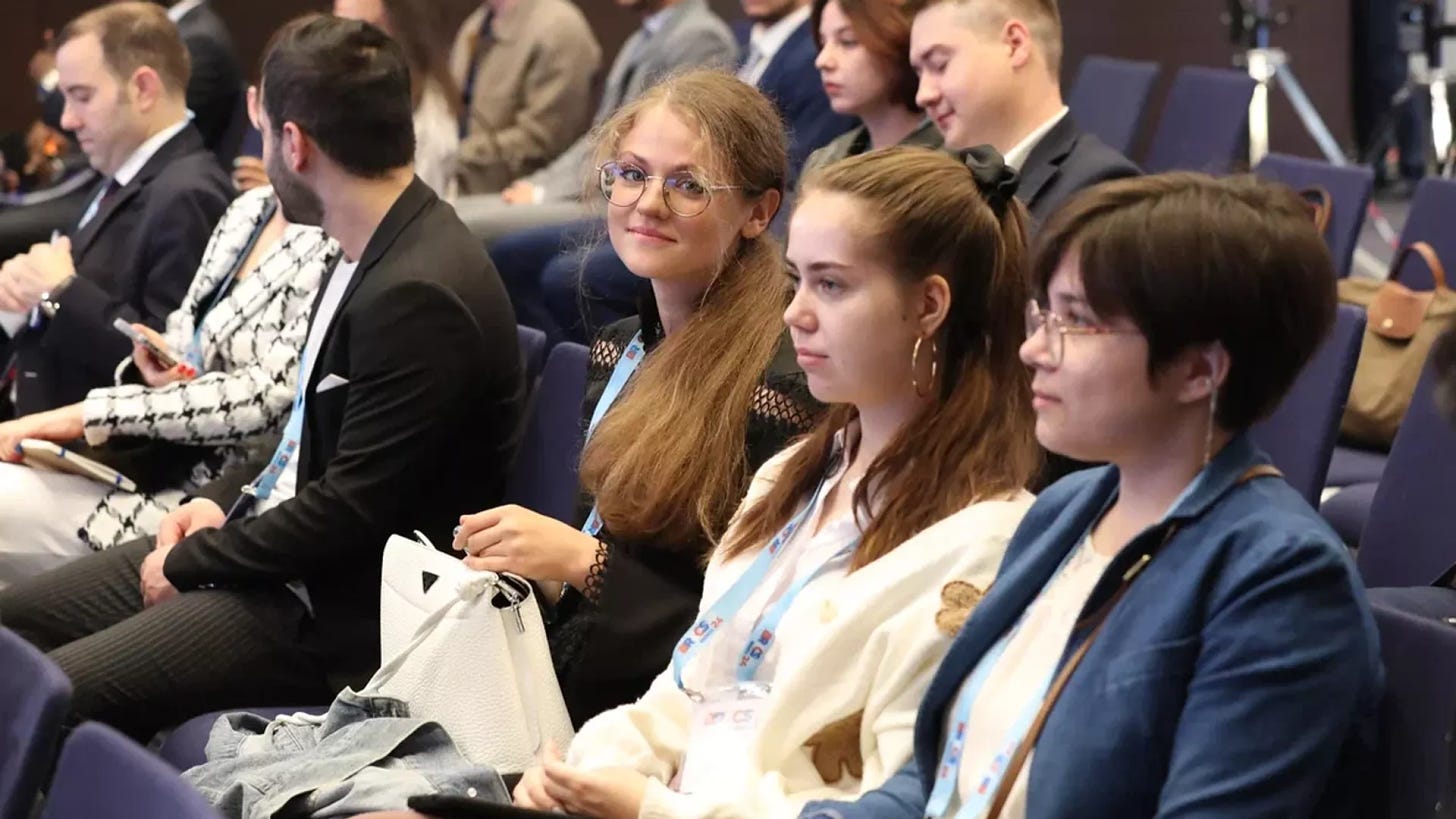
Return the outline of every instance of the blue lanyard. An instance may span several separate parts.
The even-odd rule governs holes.
[[[1026,611],[980,660],[956,700],[935,781],[925,812],[926,819],[942,819],[947,813],[952,798],[957,790],[972,706],[980,694],[991,672],[1007,649],[1009,643],[1024,623]],[[1014,722],[992,763],[970,792],[962,795],[962,803],[955,819],[972,819],[984,815],[988,804],[998,790],[1010,759],[1010,751],[1026,737],[1060,669],[1059,662],[1035,688],[1022,713]],[[1165,527],[1170,517],[1201,484],[1209,471],[1205,468],[1191,481],[1174,501],[1155,528]],[[1065,569],[1076,549],[1074,547],[1064,558],[1046,585],[1050,585]],[[1165,536],[1164,542],[1173,535],[1171,528]]]
[[[279,479],[296,453],[301,441],[302,429],[305,416],[306,376],[306,350],[300,353],[297,381],[297,389],[291,412],[278,446],[264,471],[245,491],[260,501],[265,500],[271,495]]]
[[[645,356],[645,347],[640,330],[633,337],[619,358],[598,402],[591,417],[586,435],[587,441],[611,407],[619,397]],[[585,534],[595,537],[605,525],[594,504],[582,529]]]
[[[192,343],[186,354],[189,363],[199,372],[205,370],[202,343],[202,324],[234,285],[243,265],[257,245],[265,229],[273,217],[277,206],[275,198],[266,204],[259,223],[254,229],[246,245],[242,248],[229,273],[214,292],[206,310],[198,318],[195,324]]]
[[[703,647],[724,623],[744,606],[754,591],[766,578],[773,564],[796,532],[820,503],[827,481],[822,479],[806,507],[791,519],[758,555],[746,571],[720,598],[701,614],[695,623],[678,642],[672,657],[672,667],[675,681],[679,689],[692,695],[683,683],[683,668]],[[762,615],[754,627],[753,635],[740,657],[736,677],[741,682],[752,680],[774,640],[778,625],[796,598],[807,585],[852,552],[859,542],[857,537],[816,569],[794,583],[778,602]]]
[[[960,766],[963,760],[971,709],[990,675],[1024,622],[1024,612],[1022,618],[998,640],[979,662],[966,682],[955,703],[949,730],[936,776],[936,780],[925,810],[927,819],[940,819],[946,815],[952,798],[957,790]],[[999,751],[990,767],[971,792],[962,795],[962,803],[955,819],[967,819],[983,815],[989,801],[995,794],[1008,761]],[[1008,739],[1001,747],[1007,747],[1026,735],[1059,669],[1054,666],[1029,694],[1027,704],[1008,732]],[[1076,549],[1072,549],[1064,559],[1047,585],[1052,584],[1065,568]]]

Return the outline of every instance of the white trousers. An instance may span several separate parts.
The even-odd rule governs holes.
[[[77,533],[108,491],[101,483],[73,475],[45,471],[18,464],[0,463],[0,589],[58,567],[93,552]]]

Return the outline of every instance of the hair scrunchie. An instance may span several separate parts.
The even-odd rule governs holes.
[[[998,218],[1002,218],[1010,201],[1019,189],[1020,175],[1017,170],[1007,165],[1002,154],[990,145],[980,145],[961,151],[958,156],[971,172],[981,194]]]

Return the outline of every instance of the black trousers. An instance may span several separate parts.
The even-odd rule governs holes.
[[[322,670],[299,645],[309,617],[302,603],[284,587],[189,591],[149,608],[142,607],[139,567],[153,546],[147,537],[90,556],[0,592],[0,622],[48,654],[68,674],[74,686],[71,725],[84,720],[101,720],[144,742],[157,731],[207,711],[239,707],[326,702],[334,696]]]

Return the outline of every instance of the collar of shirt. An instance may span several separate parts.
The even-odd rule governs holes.
[[[644,19],[642,25],[645,35],[649,37],[655,35],[661,30],[676,7],[676,5],[658,10]]]
[[[750,32],[749,48],[761,56],[761,65],[767,65],[797,28],[808,20],[811,10],[808,5],[804,5],[769,26],[756,22]]]
[[[1009,166],[1019,170],[1040,141],[1068,114],[1069,108],[1063,105],[1058,112],[1026,136],[1012,148],[1004,154],[1004,162]]]
[[[182,0],[168,8],[166,12],[168,17],[175,23],[179,22],[183,17],[194,9],[202,5],[205,0]]]
[[[147,163],[161,148],[165,144],[189,125],[190,119],[185,118],[177,123],[155,134],[144,142],[129,156],[112,177],[119,187],[129,184]]]

